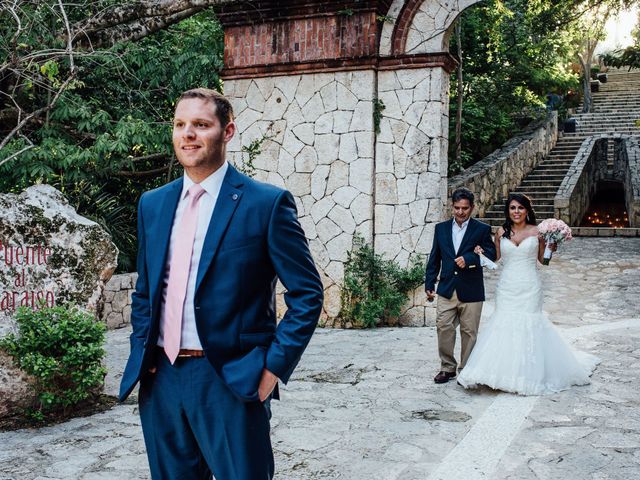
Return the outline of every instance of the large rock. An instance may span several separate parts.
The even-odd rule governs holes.
[[[18,306],[37,307],[42,299],[48,306],[59,305],[70,302],[97,314],[102,306],[103,291],[117,264],[117,250],[110,237],[98,224],[79,215],[59,191],[48,185],[31,186],[20,194],[0,194],[0,338],[13,329],[12,315]],[[17,392],[23,392],[24,380],[10,371],[5,360],[0,365],[0,379],[14,378],[15,382],[0,381],[0,416],[9,406],[4,399],[12,405],[19,404]]]

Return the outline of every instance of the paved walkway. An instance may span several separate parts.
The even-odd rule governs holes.
[[[274,402],[273,437],[278,479],[416,480],[533,479],[628,479],[640,477],[640,314],[640,239],[577,239],[565,246],[543,272],[547,285],[545,310],[576,347],[597,354],[602,360],[589,385],[546,397],[524,397],[485,390],[469,393],[454,383],[435,385],[431,380],[438,366],[434,328],[385,329],[364,331],[318,330],[288,387],[282,389],[283,402]],[[109,411],[48,428],[0,433],[0,480],[65,479],[81,480],[149,478],[135,401]],[[109,334],[108,392],[115,392],[119,372],[128,351],[127,330]],[[497,273],[491,272],[488,282],[489,302],[492,298]]]

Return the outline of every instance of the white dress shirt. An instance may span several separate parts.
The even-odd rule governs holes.
[[[206,192],[199,198],[198,213],[198,219],[193,247],[182,321],[181,340],[180,349],[188,349],[201,350],[202,346],[196,328],[194,303],[195,287],[200,259],[204,241],[216,202],[218,198],[222,183],[228,168],[226,160],[221,167],[199,184]],[[180,234],[178,226],[182,218],[183,213],[188,204],[187,192],[194,183],[185,172],[183,179],[183,186],[181,196],[174,217],[163,283],[163,290],[160,317],[160,327],[158,345],[164,346],[163,338],[165,315],[165,306],[167,295],[166,290],[168,283],[171,258],[177,235]]]
[[[454,247],[454,251],[457,253],[460,247],[463,238],[466,232],[467,227],[470,219],[467,219],[460,227],[454,218],[453,219],[452,224],[452,238]]]

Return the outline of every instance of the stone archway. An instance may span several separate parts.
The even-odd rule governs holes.
[[[247,157],[247,146],[259,144],[260,154],[255,158],[256,178],[288,188],[296,197],[300,218],[325,284],[327,319],[339,312],[339,284],[343,278],[344,264],[356,233],[375,245],[376,251],[406,266],[413,254],[429,252],[435,223],[444,218],[447,192],[447,160],[449,75],[457,63],[448,52],[448,31],[460,12],[478,0],[448,1],[395,0],[328,2],[308,0],[285,6],[273,0],[263,0],[246,5],[227,5],[219,13],[225,32],[224,92],[233,102],[240,134],[227,148],[232,161],[240,165]],[[434,316],[418,293],[404,316],[404,324],[421,325],[431,322]]]

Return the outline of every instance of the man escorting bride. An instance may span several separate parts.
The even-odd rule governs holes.
[[[496,261],[502,259],[502,271],[496,287],[496,305],[494,313],[481,327],[475,345],[458,377],[458,383],[467,389],[483,384],[495,389],[526,395],[536,395],[558,392],[571,386],[588,384],[590,376],[599,360],[594,356],[572,350],[542,311],[543,296],[542,285],[537,268],[537,261],[542,262],[545,244],[538,232],[535,214],[528,197],[520,194],[510,194],[505,205],[505,223],[496,233],[494,243]],[[475,255],[486,254],[491,259],[494,255],[493,248],[488,249],[479,242],[474,249]]]

